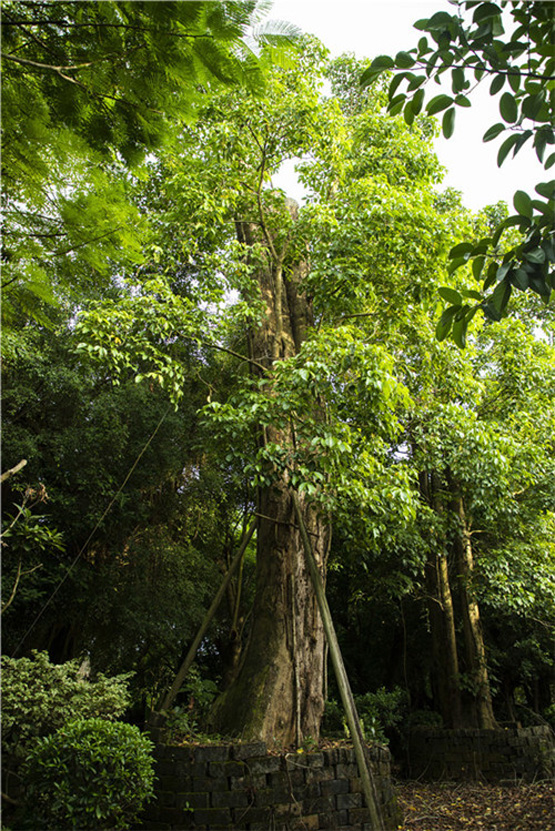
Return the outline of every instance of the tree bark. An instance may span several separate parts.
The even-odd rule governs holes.
[[[247,740],[259,739],[271,746],[300,745],[306,737],[318,738],[324,706],[325,642],[323,627],[307,565],[287,479],[283,477],[270,487],[261,488],[258,497],[259,513],[257,537],[256,585],[252,625],[237,676],[215,705],[211,717],[211,725],[217,731],[240,736]],[[302,260],[285,264],[285,248],[279,251],[267,240],[268,264],[257,272],[260,291],[266,312],[260,325],[253,327],[249,334],[250,357],[270,370],[274,360],[294,356],[299,349],[312,322],[310,301],[302,292],[300,282],[308,267]],[[303,519],[310,535],[317,567],[323,577],[330,532],[323,518],[302,503]],[[261,432],[260,441],[293,447],[291,432],[270,427]],[[240,223],[238,227],[238,238],[247,245],[263,241],[259,225]],[[296,216],[296,204],[289,202],[286,207]]]
[[[466,719],[470,726],[486,729],[496,729],[498,726],[494,716],[487,667],[485,647],[478,603],[472,589],[473,557],[471,538],[461,494],[454,481],[449,476],[449,483],[452,496],[452,508],[458,518],[460,530],[453,543],[457,575],[457,587],[462,617],[465,666],[468,682],[465,698]]]
[[[444,543],[440,552],[435,551],[430,554],[425,571],[432,645],[434,676],[434,693],[445,727],[455,729],[463,726],[462,710],[454,610],[448,568],[446,545]],[[437,491],[437,476],[421,473],[420,478],[420,489],[422,497],[438,512],[444,512]]]
[[[445,727],[455,729],[463,726],[462,709],[459,681],[459,668],[457,650],[454,612],[445,553],[431,557],[426,566],[426,579],[428,599],[428,606],[432,644],[434,675],[434,692]]]

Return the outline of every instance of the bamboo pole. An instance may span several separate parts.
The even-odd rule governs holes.
[[[363,737],[359,719],[334,627],[322,579],[316,563],[302,514],[297,493],[292,491],[294,508],[301,535],[304,550],[323,623],[333,665],[353,744],[358,767],[362,782],[364,795],[370,814],[372,831],[384,831],[383,817],[379,808],[374,780],[366,756]]]
[[[244,554],[256,527],[256,519],[254,519],[245,534],[238,550],[202,623],[177,674],[171,687],[165,695],[160,706],[152,712],[148,723],[150,727],[158,727],[163,717],[165,712],[171,707],[181,688],[201,642],[219,606],[231,579],[241,562]]]

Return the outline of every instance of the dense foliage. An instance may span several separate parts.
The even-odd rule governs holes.
[[[134,725],[110,722],[100,718],[74,720],[52,734],[36,742],[26,759],[24,774],[26,785],[27,819],[46,829],[91,829],[106,828],[125,829],[132,828],[146,800],[153,796],[154,768],[151,753],[153,745]]]
[[[501,120],[489,127],[482,139],[487,142],[503,136],[497,158],[498,167],[502,165],[512,151],[513,158],[529,141],[547,171],[555,162],[555,152],[545,153],[555,144],[554,109],[555,58],[551,47],[555,23],[552,4],[548,2],[481,2],[477,0],[455,0],[456,12],[439,11],[428,19],[417,20],[415,27],[430,36],[423,35],[414,49],[399,52],[395,57],[377,56],[361,76],[363,86],[371,83],[387,69],[395,72],[389,86],[388,110],[393,114],[402,112],[406,122],[411,125],[423,108],[428,84],[432,79],[439,84],[448,73],[451,87],[430,98],[424,110],[430,115],[442,113],[442,132],[447,139],[453,135],[457,107],[470,107],[472,91],[482,83],[490,83],[489,94],[498,98]],[[503,218],[488,235],[479,240],[466,240],[453,247],[450,253],[450,274],[469,262],[476,282],[482,279],[484,292],[494,286],[493,291],[483,295],[474,289],[460,292],[445,286],[440,292],[449,305],[443,312],[436,332],[441,340],[452,330],[455,341],[463,347],[468,325],[479,308],[490,319],[499,321],[504,314],[513,290],[531,290],[548,302],[555,288],[553,266],[555,262],[554,215],[555,182],[547,181],[537,184],[533,195],[521,189],[514,194],[514,214]],[[516,226],[520,233],[518,241],[503,245],[502,240],[506,230]]]
[[[93,681],[88,678],[86,670],[76,659],[62,664],[54,664],[49,661],[47,653],[34,653],[32,658],[13,659],[3,656],[2,661],[2,743],[5,752],[18,756],[24,757],[36,740],[52,733],[78,718],[89,719],[99,717],[108,720],[117,719],[125,712],[129,704],[129,696],[127,688],[128,675],[107,678],[101,674]]]
[[[4,719],[8,744],[23,721],[25,740],[64,725],[71,716],[120,716],[128,701],[118,683],[97,675],[130,673],[131,717],[143,722],[174,678],[253,514],[262,522],[261,495],[293,487],[326,531],[327,589],[348,668],[369,736],[453,717],[467,724],[539,720],[553,713],[551,629],[554,623],[555,385],[552,317],[530,293],[517,293],[511,318],[501,320],[505,299],[486,323],[462,302],[475,299],[483,268],[498,281],[495,298],[511,284],[525,289],[520,265],[547,297],[551,201],[516,199],[517,223],[501,204],[470,215],[452,190],[441,191],[441,169],[432,148],[440,99],[421,110],[426,78],[450,69],[454,92],[445,108],[444,131],[451,132],[454,106],[463,104],[467,73],[507,74],[501,117],[510,126],[529,119],[539,155],[550,142],[542,95],[514,65],[525,53],[504,47],[495,4],[476,4],[473,30],[454,15],[421,22],[437,43],[397,57],[395,65],[413,95],[397,100],[376,78],[392,61],[329,60],[323,45],[308,37],[286,55],[268,41],[255,56],[242,41],[256,11],[253,3],[14,3],[6,4],[6,111],[13,140],[2,162],[8,167],[3,405],[4,465],[28,464],[3,483],[4,649],[12,656],[46,649],[51,657],[5,659]],[[176,705],[170,730],[198,731],[218,689],[234,687],[264,593],[253,542],[227,591]],[[285,162],[295,163],[309,194],[303,206],[293,206],[271,182]],[[94,683],[75,679],[83,655],[91,661]],[[47,703],[18,694],[22,688],[50,691]],[[59,755],[64,733],[40,747]],[[286,307],[299,313],[290,332],[284,325]],[[69,748],[90,728],[72,725]],[[60,721],[45,722],[60,694]],[[342,727],[332,704],[327,717],[333,730]],[[484,46],[479,53],[458,42],[463,36]],[[34,118],[22,104],[24,90],[34,101]],[[139,96],[144,71],[152,67],[145,96]],[[551,73],[542,51],[535,73]],[[161,110],[146,123],[153,96]],[[252,349],[268,329],[262,356]],[[464,351],[445,339],[454,322],[455,339]],[[422,85],[408,74],[419,62]],[[377,82],[360,89],[360,74]],[[496,59],[485,42],[494,35]]]

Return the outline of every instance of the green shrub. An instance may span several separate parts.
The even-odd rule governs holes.
[[[407,693],[397,686],[391,692],[382,687],[375,692],[355,696],[355,701],[364,737],[369,741],[377,741],[386,744],[392,735],[399,731],[399,726],[406,716],[407,704]],[[343,734],[349,738],[349,734],[343,709],[335,700],[331,699],[326,702],[323,725],[323,732],[335,736]]]
[[[4,752],[22,757],[36,738],[50,734],[70,721],[80,718],[85,719],[100,716],[109,720],[115,720],[121,716],[129,704],[127,686],[128,674],[107,678],[100,674],[93,682],[79,677],[80,662],[76,660],[57,665],[50,663],[47,652],[34,652],[32,658],[17,659],[2,657],[2,739]]]
[[[443,727],[443,720],[441,715],[434,711],[428,709],[412,710],[407,720],[406,728],[410,730],[418,728],[439,728]]]
[[[543,712],[543,717],[546,723],[551,727],[554,732],[555,730],[555,704],[552,704],[546,708]]]
[[[391,692],[382,687],[375,692],[355,697],[358,711],[366,738],[385,743],[399,730],[399,726],[406,716],[408,701],[406,691],[396,686]]]
[[[137,818],[145,801],[153,795],[154,770],[151,752],[154,745],[134,726],[121,723],[112,723],[100,718],[72,721],[51,735],[35,741],[24,766],[24,776],[26,783],[26,805],[28,821],[36,823],[33,827],[48,829],[126,829]]]

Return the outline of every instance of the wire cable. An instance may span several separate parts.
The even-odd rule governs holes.
[[[99,527],[111,509],[115,501],[126,485],[142,457],[152,442],[163,422],[172,408],[171,405],[167,411],[163,414],[155,429],[138,455],[128,473],[86,540],[66,572],[17,645],[11,657],[16,657],[19,650],[67,579],[70,575],[91,541]]]

